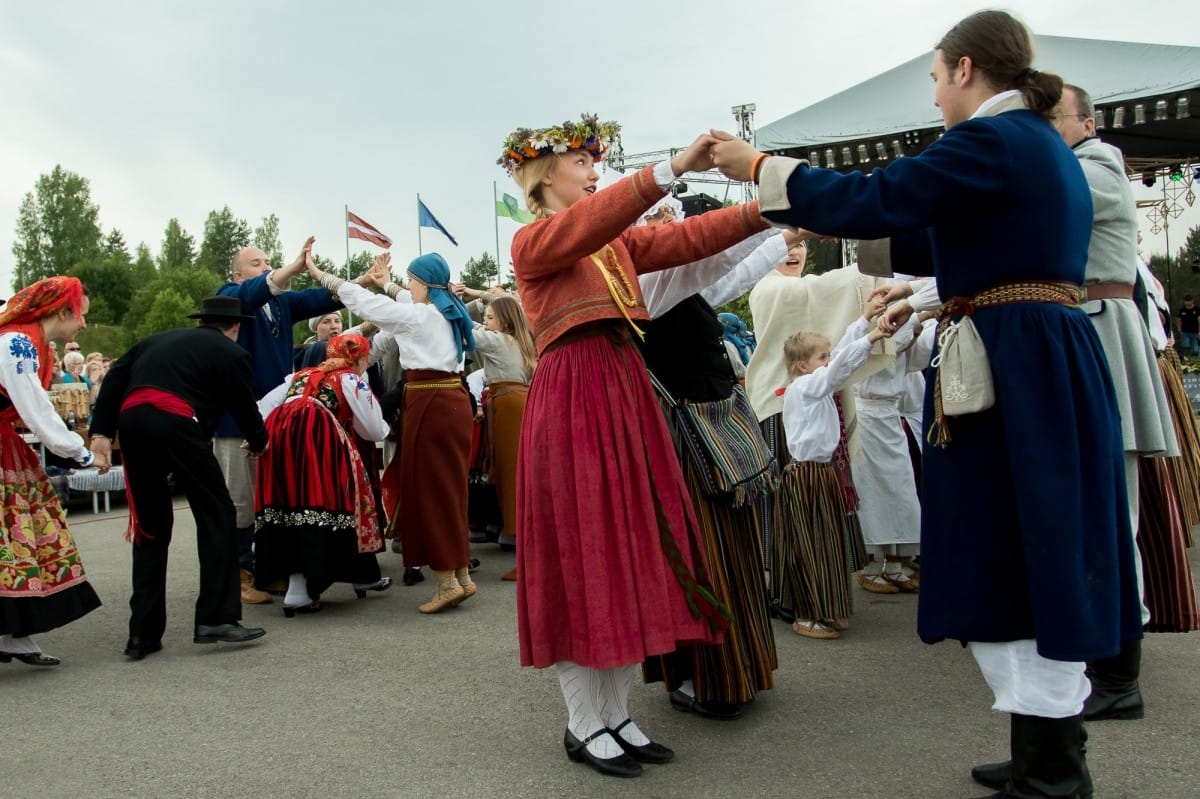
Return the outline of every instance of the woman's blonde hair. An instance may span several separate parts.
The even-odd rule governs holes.
[[[798,363],[809,360],[821,347],[826,347],[832,345],[830,339],[819,333],[812,331],[800,331],[789,336],[784,343],[784,356],[788,371],[789,381],[799,377],[801,373],[797,369]]]
[[[537,363],[536,350],[526,316],[520,303],[510,297],[496,297],[488,305],[497,321],[498,329],[511,337],[521,353],[527,379],[531,379]]]
[[[512,176],[524,195],[525,204],[530,212],[539,218],[545,217],[546,213],[544,202],[542,181],[557,167],[559,160],[559,154],[553,154],[528,160],[515,169]]]

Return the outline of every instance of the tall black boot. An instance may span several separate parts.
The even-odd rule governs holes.
[[[1012,779],[1013,767],[1013,760],[1006,761],[976,766],[971,769],[971,776],[977,783],[1001,792],[994,797],[1009,796],[1003,791]],[[1016,729],[1018,723],[1014,715],[1010,725],[1011,746],[1015,747],[1019,733]],[[1080,724],[1079,735],[1081,751],[1086,755],[1086,743],[1088,739],[1087,729]],[[1089,775],[1086,781],[1086,789],[1079,795],[1081,799],[1089,799],[1092,795],[1092,789]]]
[[[1093,794],[1092,782],[1087,768],[1083,744],[1083,715],[1060,719],[1012,714],[1012,745],[1013,765],[1010,781],[996,799],[1090,799]]]
[[[1139,685],[1142,641],[1140,640],[1123,641],[1120,652],[1116,657],[1087,663],[1086,674],[1092,685],[1092,692],[1084,706],[1084,720],[1095,721],[1112,719],[1131,720],[1144,718],[1144,704]]]

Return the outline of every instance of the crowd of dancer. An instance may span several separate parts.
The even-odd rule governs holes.
[[[536,219],[513,237],[516,294],[455,285],[441,255],[420,255],[395,282],[388,253],[352,282],[320,271],[308,240],[293,263],[276,269],[255,247],[234,256],[231,281],[195,315],[199,326],[146,337],[110,366],[97,394],[88,444],[67,429],[48,402],[53,340],[73,342],[87,312],[88,296],[76,278],[54,277],[17,292],[0,315],[0,466],[4,471],[4,556],[0,561],[0,659],[55,665],[31,637],[79,618],[99,605],[44,470],[15,430],[19,418],[52,452],[106,472],[118,434],[130,501],[134,596],[125,655],[139,660],[160,650],[166,626],[166,561],[172,526],[168,474],[186,494],[198,527],[201,579],[193,630],[196,643],[253,641],[266,631],[240,625],[242,603],[270,603],[279,594],[285,616],[316,613],[330,585],[349,582],[358,598],[391,587],[376,558],[391,537],[414,584],[428,565],[436,586],[420,613],[448,612],[477,594],[467,534],[471,470],[487,472],[498,496],[501,542],[514,548],[521,665],[556,669],[566,707],[565,754],[605,774],[630,777],[675,755],[632,721],[628,700],[634,677],[665,684],[672,707],[707,718],[731,720],[772,685],[778,661],[772,614],[805,639],[834,640],[851,628],[855,584],[868,593],[919,592],[917,630],[922,640],[968,643],[1000,710],[1011,714],[1010,760],[971,771],[1001,797],[1092,797],[1083,719],[1139,718],[1142,630],[1188,632],[1200,626],[1186,555],[1190,526],[1200,522],[1197,433],[1161,319],[1161,289],[1137,262],[1134,205],[1120,153],[1097,138],[1087,92],[1033,69],[1029,32],[1005,12],[980,12],[960,22],[936,45],[931,70],[947,133],[925,151],[863,176],[764,153],[718,130],[601,191],[596,167],[620,129],[596,118],[509,135],[500,160]],[[759,186],[760,200],[684,219],[670,188],[682,173],[713,168]],[[860,264],[816,276],[804,267],[817,236],[860,239]],[[713,310],[749,291],[754,337],[740,319]],[[292,322],[307,319],[314,338],[293,349]],[[307,271],[318,286],[293,292],[290,280]],[[364,323],[343,332],[343,307]]]

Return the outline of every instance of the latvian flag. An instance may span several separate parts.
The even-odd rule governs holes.
[[[368,242],[385,249],[391,248],[392,240],[376,228],[354,214],[347,211],[348,236]]]

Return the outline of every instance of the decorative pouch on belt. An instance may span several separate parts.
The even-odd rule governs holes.
[[[702,489],[707,495],[730,500],[735,508],[772,492],[778,479],[777,464],[762,435],[759,422],[742,387],[735,384],[730,398],[713,402],[697,403],[675,400],[652,372],[650,378],[656,390],[667,404],[674,420],[683,453],[697,467]]]
[[[975,413],[991,408],[995,403],[995,385],[986,349],[971,316],[965,316],[957,321],[949,322],[938,337],[938,354],[930,364],[938,370],[941,394],[941,411],[944,416],[952,417]]]

